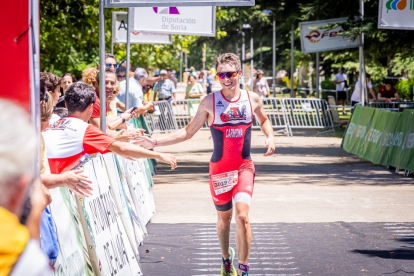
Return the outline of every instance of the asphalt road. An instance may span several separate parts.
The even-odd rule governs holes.
[[[262,157],[265,151],[263,134],[254,130],[252,142],[252,155],[256,168],[256,175],[253,199],[250,212],[250,220],[253,226],[252,265],[251,275],[405,275],[414,274],[414,193],[413,178],[403,176],[344,152],[340,147],[341,139],[325,137],[313,137],[314,133],[301,133],[302,136],[286,137],[276,136],[276,154],[271,157]],[[197,133],[193,139],[181,144],[155,150],[175,153],[180,167],[174,171],[170,171],[167,166],[160,164],[153,189],[157,208],[157,213],[148,228],[150,234],[140,249],[143,270],[145,275],[219,275],[220,253],[215,232],[216,213],[210,197],[208,183],[208,162],[211,154],[212,144],[208,130]]]

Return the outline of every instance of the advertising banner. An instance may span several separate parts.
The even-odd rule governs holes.
[[[141,275],[141,271],[138,260],[134,253],[126,231],[121,219],[122,211],[117,208],[111,189],[106,169],[101,155],[97,155],[97,157],[91,159],[85,166],[85,173],[92,182],[93,191],[93,195],[88,197],[84,197],[83,202],[85,217],[90,227],[90,231],[94,245],[101,269],[102,275]]]
[[[367,132],[371,126],[371,122],[375,109],[368,107],[364,108],[358,105],[355,109],[351,120],[349,123],[346,134],[345,135],[343,147],[346,151],[360,156],[361,149],[364,145]]]
[[[112,12],[112,43],[127,43],[127,12]],[[149,33],[135,32],[131,32],[130,41],[133,44],[172,44],[172,36],[168,34],[158,33]]]
[[[373,158],[370,161],[376,164],[379,164],[384,166],[388,166],[392,150],[393,150],[393,144],[399,140],[399,135],[396,130],[400,120],[401,113],[397,112],[388,112],[382,111],[384,112],[378,112],[378,114],[381,114],[382,119],[385,125],[381,139],[380,143],[378,145],[378,149],[375,153]],[[375,114],[377,115],[377,110]]]
[[[310,53],[328,51],[342,49],[360,47],[360,39],[358,38],[353,41],[348,37],[342,36],[343,30],[341,26],[331,30],[320,28],[328,24],[334,24],[339,23],[346,22],[347,18],[341,18],[337,19],[334,19],[318,21],[303,22],[299,23],[300,29],[300,34],[302,49],[302,53]]]
[[[157,7],[180,6],[255,6],[255,0],[105,0],[106,7],[110,8],[123,7],[125,8],[130,7]]]
[[[52,203],[49,205],[51,214],[54,220],[59,247],[59,252],[54,267],[54,275],[94,275],[92,271],[92,266],[90,265],[89,256],[87,253],[86,244],[83,231],[81,226],[75,199],[73,194],[65,187],[49,189],[52,199]]]
[[[380,146],[385,129],[387,125],[388,115],[392,112],[382,110],[380,109],[376,109],[371,122],[371,125],[364,140],[364,145],[361,149],[360,153],[360,157],[375,163],[375,154],[382,149]]]
[[[185,35],[208,36],[215,37],[215,25],[216,11],[215,7],[207,6],[198,6],[196,7],[148,7],[132,8],[132,20],[133,24],[132,29],[135,32],[179,34]]]
[[[380,0],[379,5],[378,28],[383,29],[395,29],[414,30],[414,0]]]

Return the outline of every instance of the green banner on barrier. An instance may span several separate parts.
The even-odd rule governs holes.
[[[371,122],[375,109],[367,107],[362,107],[358,105],[355,109],[345,135],[343,147],[346,151],[354,154],[361,155],[361,150],[365,142],[365,137],[370,127]]]
[[[414,171],[414,110],[405,110],[402,113],[392,112],[366,107],[357,106],[355,110],[346,132],[343,143],[344,150],[357,155],[376,164],[387,166],[388,165],[405,170]]]

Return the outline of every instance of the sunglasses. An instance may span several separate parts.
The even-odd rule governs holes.
[[[106,65],[109,69],[112,65],[115,70],[118,66],[117,65],[117,64],[106,63]]]
[[[117,78],[126,78],[126,75],[118,75]]]
[[[229,78],[236,77],[237,75],[240,71],[241,70],[236,70],[238,71],[229,72],[225,72],[217,73],[216,75],[221,79],[225,79],[226,77]]]

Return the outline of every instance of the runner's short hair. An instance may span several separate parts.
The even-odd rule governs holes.
[[[66,91],[65,96],[64,95],[67,108],[69,112],[74,112],[78,111],[81,112],[85,111],[88,106],[96,101],[96,94],[94,89],[90,86],[86,84],[81,82],[77,82],[69,87]]]
[[[218,67],[218,66],[222,64],[227,64],[225,63],[232,65],[236,67],[236,70],[240,70],[241,68],[241,64],[240,60],[238,56],[232,53],[224,53],[226,54],[222,54],[216,57],[215,62],[216,70]]]

